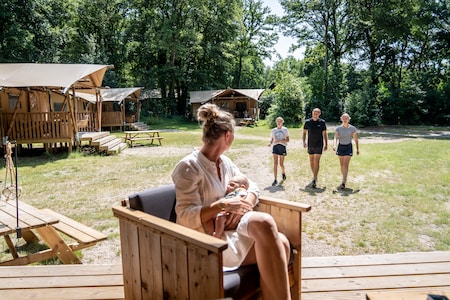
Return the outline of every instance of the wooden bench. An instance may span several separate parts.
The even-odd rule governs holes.
[[[74,239],[76,241],[67,245],[73,250],[78,250],[89,247],[94,246],[97,242],[102,241],[107,239],[106,235],[94,229],[87,226],[67,217],[56,212],[50,209],[41,209],[46,214],[52,216],[60,220],[59,222],[52,225],[55,229]]]

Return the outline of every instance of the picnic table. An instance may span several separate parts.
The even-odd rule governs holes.
[[[255,125],[255,119],[251,118],[243,118],[239,123],[240,126],[248,126]]]
[[[135,142],[141,140],[150,140],[152,145],[154,140],[158,141],[160,146],[162,146],[161,140],[164,138],[160,136],[160,131],[158,130],[141,130],[137,131],[125,131],[125,142],[129,143],[132,148],[134,143]]]
[[[58,257],[63,264],[82,264],[79,259],[73,251],[94,245],[99,241],[106,239],[107,236],[95,230],[76,221],[59,214],[49,209],[41,210],[21,201],[17,201],[18,205],[16,207],[16,201],[6,201],[0,200],[0,236],[3,236],[12,256],[12,260],[1,261],[0,265],[24,265]],[[14,236],[18,239],[23,238],[27,244],[35,243],[42,241],[50,248],[22,256],[20,256],[13,242]],[[75,240],[75,242],[70,244],[65,242],[64,235]],[[18,213],[18,225],[17,222],[17,211]]]

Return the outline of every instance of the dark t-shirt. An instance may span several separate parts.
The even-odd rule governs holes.
[[[327,129],[326,126],[325,120],[319,118],[316,122],[311,118],[305,121],[304,128],[306,130],[308,130],[308,148],[311,147],[323,147],[323,137],[322,133]]]

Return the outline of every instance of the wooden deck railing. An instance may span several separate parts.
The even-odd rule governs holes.
[[[88,132],[92,132],[96,131],[97,126],[97,122],[96,113],[90,112],[80,112],[76,114],[77,125],[83,120],[87,120],[87,122],[81,122],[85,126],[78,126],[78,131]]]
[[[73,125],[69,112],[30,112],[28,113],[3,113],[1,122],[3,135],[7,135],[10,140],[14,140],[18,143],[36,143],[41,142],[45,143],[60,142],[70,142],[73,138]]]

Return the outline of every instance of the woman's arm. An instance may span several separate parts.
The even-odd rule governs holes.
[[[323,130],[322,132],[324,143],[324,150],[327,150],[328,148],[328,139],[327,130]]]
[[[336,151],[336,149],[338,141],[338,132],[336,131],[334,135],[333,144],[333,151]]]
[[[274,141],[273,130],[272,130],[270,134],[270,138],[268,146],[271,146],[272,145]]]
[[[357,155],[359,155],[359,146],[358,135],[356,131],[353,133],[353,138],[355,141],[355,143],[357,151]]]

